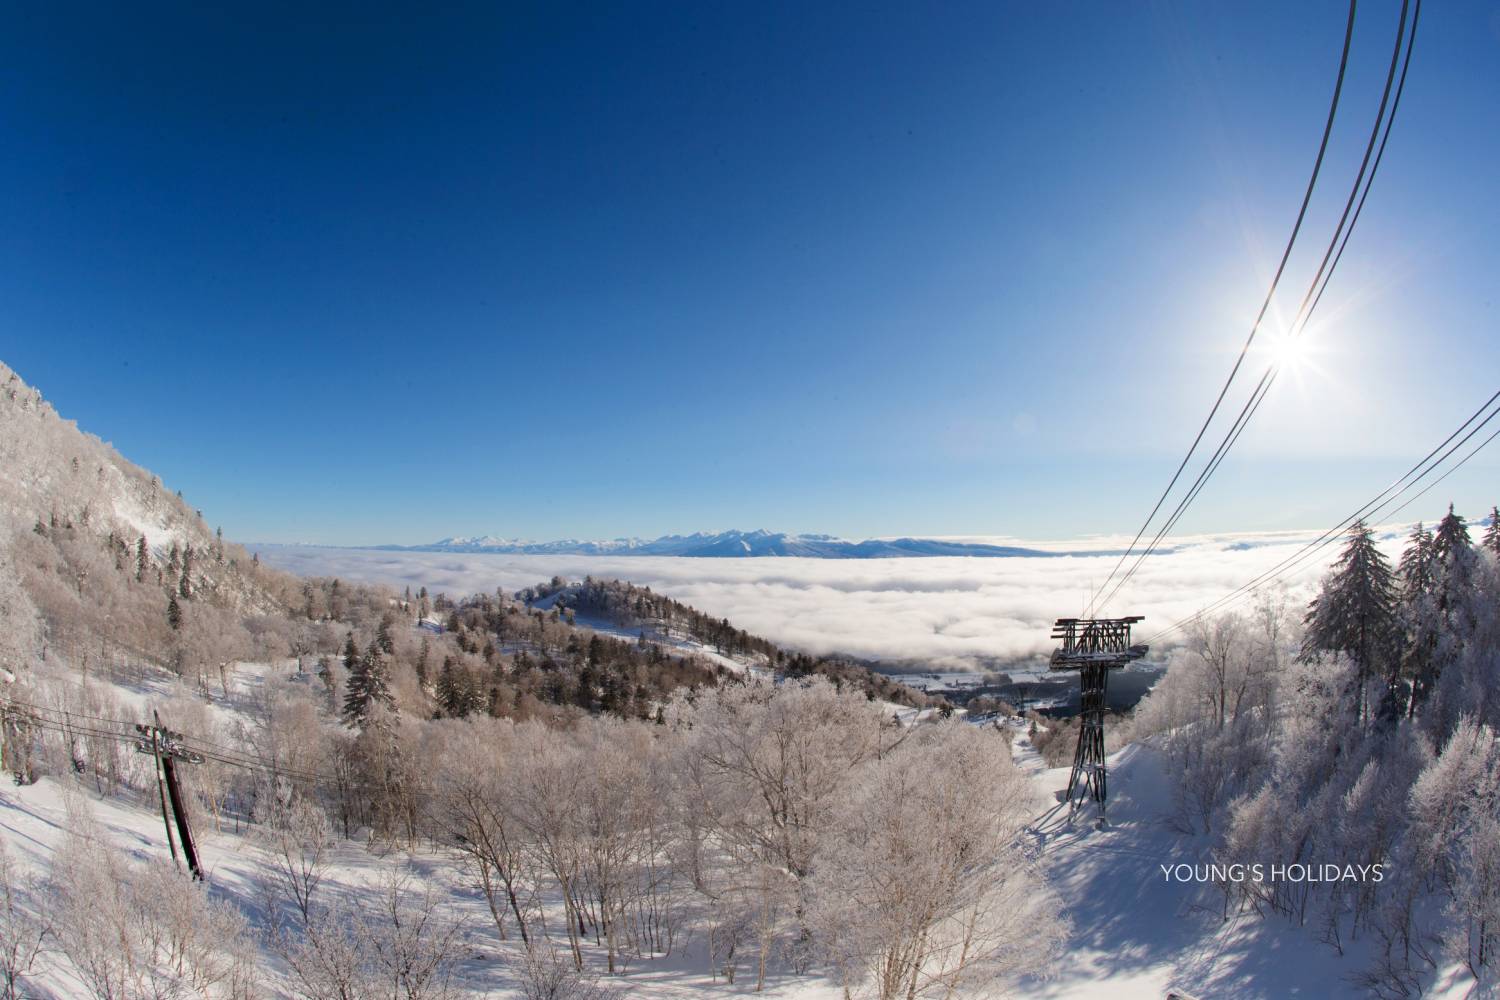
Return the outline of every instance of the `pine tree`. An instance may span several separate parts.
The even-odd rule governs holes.
[[[175,631],[180,629],[182,621],[182,612],[176,595],[172,594],[169,598],[166,614],[168,624],[171,629]]]
[[[1403,712],[1401,701],[1405,700],[1404,713],[1409,717],[1415,714],[1419,687],[1429,672],[1435,638],[1435,632],[1430,613],[1434,580],[1433,536],[1419,521],[1409,536],[1408,544],[1402,555],[1398,569],[1401,590],[1399,611],[1402,646],[1398,673],[1411,685],[1409,693],[1398,690],[1395,679],[1388,688],[1386,701],[1382,706],[1382,715],[1388,718],[1398,718]]]
[[[385,662],[377,646],[373,642],[362,656],[355,656],[355,664],[350,670],[342,716],[346,724],[362,729],[366,728],[380,708],[390,709],[395,704],[387,683]],[[352,649],[356,654],[351,633],[346,649],[346,665]]]
[[[1432,580],[1432,555],[1433,537],[1419,521],[1408,538],[1408,545],[1402,555],[1398,568],[1398,573],[1401,583],[1403,601],[1409,604],[1431,588]]]
[[[1361,519],[1349,529],[1346,546],[1310,607],[1306,617],[1307,632],[1303,644],[1303,656],[1309,658],[1320,652],[1344,652],[1357,666],[1356,719],[1362,723],[1365,719],[1365,688],[1377,665],[1390,659],[1397,630],[1394,578],[1388,561],[1375,544],[1373,533]]]
[[[481,693],[468,669],[457,665],[450,656],[444,659],[437,686],[437,695],[442,715],[452,718],[462,718],[481,708],[483,700]]]
[[[1440,522],[1434,537],[1434,557],[1440,561],[1447,559],[1455,552],[1472,549],[1472,543],[1465,520],[1462,516],[1455,513],[1453,504],[1450,503],[1448,512]]]
[[[428,638],[424,636],[421,641],[419,653],[415,668],[419,686],[425,688],[428,681],[428,666],[430,654],[430,644]]]
[[[137,582],[144,582],[149,563],[149,550],[147,541],[144,536],[139,536],[136,548],[136,572],[135,577]]]
[[[1496,556],[1500,558],[1500,506],[1492,506],[1490,521],[1483,539],[1483,546]]]
[[[1433,538],[1433,555],[1438,609],[1446,624],[1451,619],[1455,597],[1467,591],[1471,585],[1474,566],[1474,552],[1466,522],[1462,516],[1456,514],[1451,503],[1449,511],[1440,522]]]
[[[178,588],[178,592],[183,599],[191,599],[192,595],[190,580],[188,573],[185,569],[181,575]]]
[[[574,700],[578,707],[588,711],[594,711],[596,698],[595,691],[597,678],[593,669],[585,664],[578,674]]]
[[[378,626],[376,638],[376,645],[380,651],[387,655],[394,655],[394,645],[391,633],[391,616],[387,613],[381,620]]]
[[[454,663],[452,657],[445,657],[440,671],[436,689],[436,696],[440,711],[443,715],[452,716],[452,707],[455,700],[455,692]]]

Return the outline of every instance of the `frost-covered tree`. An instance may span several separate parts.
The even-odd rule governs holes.
[[[382,616],[377,629],[375,644],[382,654],[391,655],[395,654],[395,647],[392,635],[392,616],[388,613]]]
[[[267,857],[268,880],[273,900],[290,900],[305,927],[312,919],[314,898],[332,862],[330,855],[334,845],[332,830],[321,807],[303,796],[285,805],[269,795],[273,804],[261,824],[259,839]]]
[[[355,658],[347,679],[343,715],[345,723],[356,728],[364,729],[379,712],[394,707],[394,697],[389,688],[386,659],[373,642],[363,655]],[[346,666],[350,659],[353,642],[351,634],[345,655]]]
[[[459,664],[451,657],[445,657],[436,688],[436,695],[442,714],[450,718],[462,718],[484,708],[484,695],[472,672],[466,667]]]
[[[15,563],[11,559],[6,546],[0,549],[0,668],[14,677],[26,670],[40,647],[41,635],[41,622],[35,605],[21,584]]]
[[[219,1000],[250,1000],[261,995],[247,921],[232,905],[212,900],[203,886],[165,863],[140,866],[126,862],[81,801],[69,802],[69,833],[53,860],[49,883],[54,928],[59,948],[68,957],[87,989],[99,1000],[133,1000],[138,997],[194,996]]]
[[[437,763],[434,805],[428,816],[439,833],[463,858],[485,898],[500,940],[507,939],[507,911],[513,918],[524,945],[531,946],[530,920],[534,919],[539,890],[528,852],[528,842],[516,813],[518,805],[514,786],[505,772],[518,753],[513,725],[481,717],[443,724],[434,734],[435,747],[429,749]]]
[[[20,1000],[29,995],[23,989],[24,979],[32,970],[51,932],[47,907],[42,904],[42,887],[19,873],[5,848],[4,842],[0,840],[0,997],[4,1000]]]
[[[1443,671],[1459,654],[1464,635],[1472,630],[1477,620],[1467,611],[1473,606],[1469,600],[1478,563],[1464,519],[1455,513],[1452,504],[1433,534],[1426,562],[1426,592],[1411,597],[1405,615],[1407,622],[1407,651],[1405,667],[1412,681],[1408,715],[1413,715],[1432,695]]]
[[[1434,565],[1438,610],[1446,621],[1451,621],[1456,603],[1462,593],[1469,589],[1476,563],[1474,550],[1465,519],[1456,514],[1451,503],[1448,512],[1440,522],[1434,534],[1432,554]]]
[[[1311,657],[1323,653],[1345,652],[1355,665],[1355,722],[1362,723],[1367,719],[1367,692],[1372,677],[1389,661],[1397,630],[1395,580],[1389,563],[1374,541],[1374,535],[1362,519],[1349,528],[1347,543],[1306,614],[1303,656]]]
[[[556,949],[544,942],[528,946],[520,964],[520,991],[524,1000],[612,1000],[614,994],[600,986],[597,976],[576,969],[571,961],[565,960]]]
[[[851,776],[838,798],[837,820],[813,868],[809,918],[821,951],[829,958],[847,995],[876,997],[880,1000],[985,995],[1002,976],[1043,969],[1059,953],[1064,923],[1018,844],[1021,833],[1033,814],[1032,794],[1025,777],[1011,763],[1008,745],[998,734],[958,723],[923,728],[903,745]]]

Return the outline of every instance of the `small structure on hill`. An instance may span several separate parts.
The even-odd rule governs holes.
[[[1079,672],[1081,703],[1079,739],[1067,790],[1071,816],[1085,798],[1092,797],[1099,805],[1099,824],[1104,826],[1107,784],[1104,732],[1108,673],[1146,655],[1148,648],[1145,644],[1131,645],[1131,625],[1142,620],[1143,615],[1113,619],[1057,619],[1051,638],[1063,641],[1050,657],[1051,670],[1075,670]]]

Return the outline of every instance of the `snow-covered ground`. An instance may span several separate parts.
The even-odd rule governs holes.
[[[1204,838],[1177,834],[1165,820],[1171,809],[1171,787],[1161,753],[1148,742],[1130,744],[1108,757],[1108,825],[1096,829],[1091,805],[1070,823],[1067,804],[1059,803],[1038,818],[1031,831],[1042,867],[1066,905],[1073,926],[1066,956],[1053,978],[1021,983],[1021,995],[1050,1000],[1159,1000],[1172,990],[1198,998],[1334,1000],[1370,996],[1350,979],[1371,964],[1364,941],[1346,944],[1343,955],[1317,940],[1315,928],[1297,928],[1282,918],[1223,912],[1222,899],[1210,885],[1168,880],[1159,866],[1203,862],[1208,848]],[[1021,726],[1017,727],[1012,750],[1016,761],[1052,803],[1066,789],[1070,768],[1047,769]],[[1429,996],[1456,999],[1467,996],[1473,980],[1454,967],[1441,976]]]
[[[696,656],[713,664],[721,666],[735,674],[750,673],[769,677],[770,671],[764,657],[760,656],[742,660],[728,656],[690,637],[674,633],[668,634],[653,626],[626,628],[604,618],[592,616],[571,610],[573,624],[588,630],[625,641],[636,642],[644,635],[646,640],[678,654]],[[536,610],[550,611],[564,591],[560,591],[530,603],[529,607]]]
[[[1349,978],[1369,964],[1363,941],[1348,945],[1342,955],[1317,940],[1314,929],[1300,929],[1277,917],[1224,913],[1212,887],[1166,880],[1160,866],[1202,861],[1207,847],[1203,839],[1178,833],[1165,822],[1172,794],[1162,755],[1148,742],[1128,746],[1111,756],[1109,825],[1096,830],[1086,809],[1070,823],[1066,805],[1051,805],[1034,820],[1029,835],[1039,863],[1064,905],[1073,928],[1066,955],[1051,977],[1012,983],[1014,995],[1055,1000],[1162,998],[1170,988],[1201,998],[1352,998],[1366,995]],[[339,842],[327,891],[368,891],[383,871],[409,864],[418,885],[429,884],[469,925],[462,972],[466,985],[487,996],[518,996],[519,946],[497,941],[484,902],[452,860],[443,854],[393,855],[355,841]],[[46,777],[34,785],[0,788],[0,840],[22,868],[43,872],[68,831],[64,778]],[[665,959],[633,960],[624,975],[608,981],[624,995],[671,998],[748,994],[754,984],[743,980],[732,987],[709,975],[701,942],[689,942]],[[258,881],[264,861],[251,835],[228,824],[196,831],[212,891],[253,916],[261,911]],[[161,816],[148,803],[100,797],[77,785],[66,793],[85,797],[113,847],[140,861],[165,857]],[[1067,768],[1046,769],[1021,723],[1013,723],[1013,758],[1050,805],[1067,783]],[[800,977],[783,968],[775,970],[763,995],[780,1000],[832,1000],[840,993],[827,979]],[[231,679],[233,698],[219,701],[215,713],[225,724],[236,720],[236,708],[273,671],[291,671],[293,665],[239,664]],[[149,681],[115,688],[122,707],[141,716],[174,695],[164,682]],[[86,996],[61,962],[51,957],[37,983],[57,997]],[[1451,969],[1429,995],[1458,1000],[1473,983]],[[588,952],[592,968],[603,968],[602,949]],[[265,958],[275,975],[277,960]]]
[[[432,855],[409,856],[385,854],[350,840],[338,844],[334,862],[319,893],[374,892],[383,870],[409,863],[415,892],[431,885],[453,915],[463,916],[467,931],[461,973],[465,986],[487,997],[521,997],[518,974],[522,953],[517,941],[499,942],[480,893],[464,888],[470,880],[450,859]],[[134,863],[163,858],[166,852],[161,814],[65,786],[54,778],[45,777],[33,785],[0,789],[0,837],[19,869],[44,874],[68,827],[67,795],[83,796],[113,849],[124,852]],[[248,834],[210,828],[194,831],[212,894],[261,919],[262,905],[259,885],[265,858]],[[730,986],[709,976],[705,957],[689,946],[677,950],[668,958],[630,961],[626,974],[611,981],[622,996],[688,998],[712,995],[737,996],[752,993],[753,979]],[[778,1000],[835,1000],[837,989],[779,970],[768,978],[767,988],[758,995]],[[54,954],[38,963],[39,973],[27,981],[58,999],[89,997],[82,984]],[[586,956],[593,969],[604,968],[603,950],[585,945]],[[285,972],[273,955],[264,958],[274,978]]]

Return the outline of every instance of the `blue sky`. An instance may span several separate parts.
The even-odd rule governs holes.
[[[1134,530],[1170,474],[1238,351],[1294,215],[1326,111],[1346,10],[1338,3],[973,5],[480,5],[452,11],[264,6],[244,10],[11,7],[0,18],[0,356],[73,418],[161,476],[234,537],[256,541],[419,542],[449,534],[594,537],[753,526],[848,534],[995,533],[1042,538]],[[1495,389],[1500,60],[1500,17],[1492,3],[1427,4],[1400,117],[1372,196],[1311,337],[1314,356],[1282,382],[1181,528],[1219,530],[1317,526],[1338,520],[1428,450]],[[1282,300],[1294,307],[1341,205],[1377,104],[1399,5],[1365,0],[1336,140]],[[1475,515],[1500,498],[1497,459],[1485,454],[1438,489]]]

